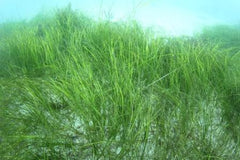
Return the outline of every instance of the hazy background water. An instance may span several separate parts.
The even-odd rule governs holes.
[[[131,18],[138,20],[142,25],[147,26],[159,27],[168,33],[173,35],[186,34],[191,34],[195,31],[197,31],[202,27],[207,25],[222,24],[238,24],[240,21],[240,0],[0,0],[0,23],[2,22],[16,20],[28,19],[34,16],[40,12],[45,12],[66,6],[71,3],[73,9],[77,9],[84,13],[97,19],[100,18],[106,17],[114,21],[119,20],[123,20]]]

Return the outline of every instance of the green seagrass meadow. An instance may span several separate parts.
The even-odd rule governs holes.
[[[182,160],[240,160],[240,26],[214,26],[203,29],[201,33],[190,36],[182,36],[174,37],[157,35],[150,29],[144,28],[136,22],[132,20],[121,22],[112,22],[108,19],[96,21],[67,7],[58,10],[52,15],[45,17],[39,15],[29,21],[0,23],[0,160],[141,160]]]

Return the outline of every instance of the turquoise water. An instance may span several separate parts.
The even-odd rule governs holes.
[[[189,0],[87,0],[89,1],[83,0],[42,0],[38,1],[26,0],[0,0],[0,22],[16,20],[29,19],[40,13],[49,12],[53,11],[57,8],[61,8],[70,3],[73,9],[78,10],[96,19],[103,18],[108,18],[114,21],[130,19],[135,19],[140,22],[144,26],[158,28],[172,35],[180,35],[185,34],[190,35],[205,26],[220,24],[234,24],[239,23],[240,19],[239,17],[240,11],[240,0],[227,0],[229,1],[221,0],[195,0],[197,1]]]

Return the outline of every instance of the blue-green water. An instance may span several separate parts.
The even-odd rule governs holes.
[[[41,0],[37,1],[29,0],[0,0],[0,22],[24,19],[29,19],[41,12],[49,12],[54,10],[57,8],[62,8],[71,2],[72,8],[80,11],[96,19],[103,18],[108,18],[114,21],[118,20],[135,19],[143,25],[148,27],[151,26],[155,28],[161,29],[172,35],[191,34],[206,26],[218,24],[235,24],[240,22],[240,0],[164,0],[50,0]]]

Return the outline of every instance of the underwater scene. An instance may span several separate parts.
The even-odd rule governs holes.
[[[0,0],[0,160],[240,160],[240,154],[240,1],[236,0],[201,1],[181,0],[121,0],[72,0],[34,1]]]

